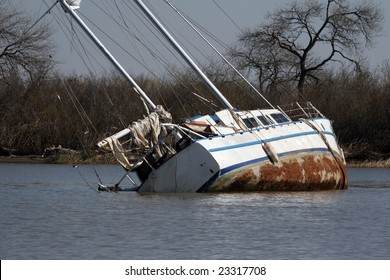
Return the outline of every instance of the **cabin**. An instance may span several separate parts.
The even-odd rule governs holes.
[[[209,115],[197,116],[190,119],[183,124],[186,127],[206,137],[218,135],[231,134],[236,132],[271,126],[283,123],[287,123],[292,121],[286,114],[279,110],[275,109],[270,109],[242,111],[238,111],[232,112],[232,110],[226,109],[217,112],[213,115]]]

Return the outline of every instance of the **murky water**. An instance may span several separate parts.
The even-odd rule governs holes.
[[[216,194],[171,194],[97,193],[87,185],[71,165],[0,164],[0,259],[7,259],[390,259],[390,169],[348,169],[350,183],[348,191],[336,191],[293,193]],[[104,182],[115,183],[123,172],[117,165],[86,165],[78,169],[95,190],[97,180],[93,170],[95,168]]]

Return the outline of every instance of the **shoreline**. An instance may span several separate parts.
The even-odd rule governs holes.
[[[105,155],[92,157],[94,158],[83,159],[77,156],[71,156],[62,155],[58,156],[49,157],[35,156],[0,156],[0,163],[10,163],[33,164],[118,164],[113,157]],[[379,160],[375,161],[371,160],[353,161],[347,161],[346,168],[390,168],[390,158],[386,160]]]
[[[346,168],[390,168],[390,159],[386,159],[388,160],[369,161],[371,160],[357,161],[353,161],[347,162]]]
[[[47,163],[45,158],[37,156],[0,156],[0,163],[29,163],[42,164]]]
[[[60,155],[46,156],[48,157],[29,155],[31,156],[0,156],[0,163],[8,163],[41,164],[115,164],[116,160],[110,155],[96,155],[92,157],[88,158],[83,158],[79,155]]]

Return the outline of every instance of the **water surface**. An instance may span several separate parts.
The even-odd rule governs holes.
[[[390,259],[390,169],[348,169],[350,182],[348,191],[297,192],[293,193],[215,194],[141,194],[128,192],[116,193],[97,193],[95,169],[105,183],[113,184],[121,177],[122,171],[117,165],[87,165],[78,167],[83,179],[71,165],[5,164],[0,164],[0,259],[7,259]],[[91,184],[92,190],[82,179]]]

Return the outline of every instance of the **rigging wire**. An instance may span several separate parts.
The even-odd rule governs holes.
[[[182,60],[180,55],[172,49],[171,45],[164,38],[163,40],[160,33],[153,24],[150,27],[150,22],[148,18],[143,12],[139,13],[135,13],[135,11],[140,11],[138,7],[138,6],[133,3],[129,4],[133,7],[129,7],[130,11],[142,22],[153,35],[165,48],[176,60],[182,67],[186,68],[187,64]],[[147,41],[149,45],[153,46],[154,44],[149,40],[140,32],[141,37],[142,37]],[[158,51],[156,53],[158,54],[160,59],[166,55],[162,54],[156,47],[154,48]],[[174,68],[171,64],[167,63],[165,69]],[[125,3],[127,3],[123,0],[121,0]],[[142,17],[139,16],[140,13]],[[177,75],[172,75],[176,76],[177,79]]]
[[[132,45],[134,49],[139,55],[138,55],[142,60],[142,62],[136,57],[133,55],[110,36],[100,28],[92,21],[88,19],[86,19],[102,32],[113,42],[118,46],[124,51],[133,59],[139,64],[147,70],[154,76],[157,78],[159,77],[147,66],[145,61],[143,57],[139,51],[139,48],[135,47],[135,45],[132,40],[128,39],[128,40]],[[138,42],[142,44],[142,46],[150,52],[154,58],[158,58],[157,57],[153,52],[147,45],[142,42],[142,40],[129,30],[126,21],[124,23],[125,26],[121,25],[115,18],[114,16],[110,14],[105,10],[103,9],[93,1],[91,2],[119,26],[126,35],[126,36],[130,35],[132,37]],[[124,21],[123,13],[122,11],[122,18]]]
[[[93,124],[91,120],[81,104],[76,95],[67,81],[61,78],[61,81],[65,89],[65,90],[73,104],[81,119],[86,127],[86,128],[88,132],[91,126],[92,128],[97,134],[97,130],[96,128]],[[54,15],[55,20],[58,22],[58,18]],[[59,24],[61,28],[62,29],[62,25]],[[44,1],[47,6],[48,4]]]
[[[106,5],[113,2],[105,1],[104,0],[103,5],[105,8],[104,10],[101,6],[101,5],[96,4],[94,0],[92,3],[101,11],[105,14],[118,25],[126,36],[133,48],[137,53],[139,58],[137,59],[135,56],[131,56],[134,60],[142,66],[146,68],[144,65],[146,65],[146,63],[142,56],[141,56],[139,51],[134,42],[132,42],[134,41],[129,39],[129,33],[131,32],[125,32],[125,30],[128,30],[128,26],[124,17],[123,13],[125,12],[120,10],[119,6],[117,6],[116,5],[117,9],[113,8],[111,10],[109,6]],[[121,18],[123,23],[123,25],[119,23],[119,20],[116,20],[117,17],[111,13],[108,12],[110,11],[114,11],[115,9],[119,14],[119,18]],[[139,62],[138,59],[142,60],[142,63]],[[116,0],[115,0],[115,4],[117,5],[117,4]]]
[[[146,2],[149,6],[156,18],[163,23],[165,27],[171,35],[171,36],[176,37],[177,41],[179,41],[175,35],[175,33],[180,33],[180,34],[184,39],[188,41],[185,36],[182,35],[179,31],[177,32],[172,32],[172,29],[169,28],[168,25],[172,26],[172,25],[168,23],[170,22],[164,18],[159,12],[160,11],[156,10],[147,0],[143,2]],[[189,73],[194,79],[194,81],[199,79],[198,78],[198,77],[194,71],[190,71]],[[198,89],[198,85],[190,81],[190,85],[199,92],[203,91]],[[175,57],[182,62],[181,56],[175,52]],[[160,36],[159,39],[161,42],[161,37],[160,33],[153,23],[153,27],[157,32]],[[167,48],[170,52],[173,49],[169,43]],[[203,55],[203,51],[202,53],[198,48],[194,47],[196,49]],[[145,18],[147,18],[147,23],[150,23],[149,19],[144,15]],[[197,59],[196,63],[200,65],[201,64]],[[177,30],[174,26],[173,27],[173,29]],[[210,58],[204,57],[208,60]],[[166,42],[165,38],[163,42]],[[187,67],[188,67],[186,63],[185,65]],[[191,41],[190,44],[192,44]],[[194,59],[193,56],[192,59]],[[167,42],[165,45],[166,46]]]
[[[132,54],[126,49],[121,45],[111,36],[105,31],[96,24],[84,14],[82,14],[85,19],[96,28],[104,35],[114,43],[125,52],[140,65],[146,69],[146,70],[151,71],[152,75],[157,77],[158,76],[141,61],[135,56]],[[119,22],[115,20],[115,18],[110,15],[100,7],[98,5],[97,7],[108,16],[117,24],[122,28],[124,28],[123,27]],[[138,38],[132,34],[130,33],[134,38],[138,40]],[[94,2],[94,1],[91,2],[95,4],[96,5]]]
[[[72,32],[72,29],[66,25],[61,23],[64,22],[71,21],[63,14],[65,13],[60,12],[59,15],[53,13],[53,16],[55,20],[69,42],[71,46],[75,51],[86,68],[93,77],[93,73],[91,71],[90,67],[94,68],[93,65],[89,59],[91,66],[88,66],[88,64],[84,57],[81,53],[82,53],[72,36],[74,32]],[[89,53],[88,49],[84,48],[84,52],[85,52],[86,49]],[[100,62],[96,61],[94,62],[98,63]],[[95,73],[96,73],[96,70],[94,69]],[[72,35],[68,35],[71,34],[72,34]]]
[[[186,67],[186,65],[184,62],[176,52],[172,49],[167,41],[162,39],[159,32],[158,31],[154,26],[155,25],[150,26],[150,24],[149,20],[145,14],[141,13],[140,12],[141,16],[140,17],[139,13],[135,13],[135,11],[139,11],[139,9],[135,4],[131,2],[129,3],[125,2],[125,0],[121,0],[126,4],[131,6],[128,6],[130,10],[143,24],[151,33],[154,37],[156,39],[161,43],[170,54],[171,56],[175,58],[178,63],[184,67]],[[160,51],[155,48],[159,58],[165,57],[164,56]],[[154,44],[149,40],[145,39],[148,43],[148,45],[153,46]],[[172,65],[167,62],[166,65],[167,65],[172,68]],[[145,35],[141,35],[144,39]],[[151,48],[147,47],[148,51]],[[142,34],[142,32],[139,32],[139,34]]]
[[[116,0],[114,0],[114,3],[120,16],[121,17],[124,24],[127,28],[128,28],[128,27],[125,20],[119,7]]]
[[[176,74],[171,70],[172,66],[164,59],[164,55],[155,47],[155,51],[148,45],[153,46],[154,44],[147,40],[141,31],[136,28],[135,24],[131,24],[136,30],[140,34],[141,38],[127,28],[130,25],[126,24],[124,26],[118,22],[112,14],[110,14],[100,7],[98,6],[99,9],[109,17],[117,24],[121,27],[122,31],[129,35],[145,48],[157,63],[156,65],[165,65],[164,68],[173,77],[178,78]],[[155,73],[150,68],[135,57],[126,49],[124,49],[122,45],[118,44],[113,38],[106,33],[106,37],[107,36],[126,53],[152,74],[155,78],[162,82],[163,82],[161,78]],[[181,107],[187,116],[189,115],[184,106],[176,91],[170,83],[169,86],[174,94]],[[132,13],[142,21],[142,19],[139,15],[134,12],[134,7],[130,7],[127,2],[123,2],[126,6],[122,13],[122,19],[126,18],[123,14],[127,7]],[[157,88],[159,94],[168,111],[170,110],[161,94],[159,88]],[[102,33],[105,32],[98,27],[89,19],[87,20],[96,26],[95,27],[100,29]],[[154,31],[146,24],[144,25],[152,32]],[[137,51],[140,55],[141,59],[143,56],[137,50],[140,48],[134,47]],[[130,39],[129,40],[131,44],[135,46]],[[149,44],[144,43],[143,41],[148,41]],[[159,37],[153,33],[156,38]],[[172,52],[171,48],[167,49]],[[127,17],[131,19],[131,15]],[[175,52],[171,54],[176,55]],[[185,86],[184,84],[181,85]]]
[[[187,43],[189,45],[201,55],[201,56],[207,60],[209,59],[205,54],[205,53],[198,48],[195,44],[184,35],[173,25],[156,9],[146,0],[144,0],[148,5],[150,9],[158,20],[163,23],[165,28],[168,30],[172,37],[174,37],[178,42],[181,41],[178,37],[179,34]],[[202,63],[196,57],[192,57],[193,61],[194,59],[199,66]]]
[[[243,31],[235,22],[227,13],[215,0],[212,0],[214,4],[218,7],[233,24],[242,34],[243,32]]]
[[[63,102],[59,92],[57,94],[57,101],[58,99],[60,106],[61,104],[60,109],[63,113],[63,115],[67,118],[70,125],[72,126],[73,130],[77,137],[85,153],[87,153],[87,150],[82,140],[82,137],[80,137],[79,130],[77,130],[74,124],[74,119],[71,119],[71,118],[66,110],[65,112],[62,102]],[[58,70],[56,67],[56,71],[58,72]],[[59,76],[58,74],[57,76]],[[88,127],[87,128],[88,130]]]
[[[97,133],[97,129],[96,128],[93,124],[91,120],[81,104],[75,93],[69,83],[63,79],[61,79],[61,83],[62,82],[67,94],[72,102],[80,117],[84,123],[88,131],[89,129],[88,125],[86,121],[87,120],[88,122],[96,133]]]
[[[126,23],[126,18],[135,18],[127,15],[126,13],[130,10],[134,14],[140,19],[142,20],[142,17],[138,14],[134,12],[135,9],[132,3],[127,1],[122,1],[113,3],[112,1],[105,1],[102,3],[111,3],[111,8],[114,4],[114,9],[109,9],[105,10],[111,12],[105,12],[106,16],[113,18],[116,23],[118,24],[117,18],[120,18],[121,23],[119,25],[125,34],[130,34],[131,38],[136,38],[137,42],[142,45],[142,47],[148,51],[155,61],[157,61],[156,65],[165,65],[164,67],[169,73],[172,77],[176,77],[181,84],[187,88],[179,78],[181,73],[173,72],[172,65],[168,63],[163,54],[155,47],[156,52],[151,48],[146,45],[143,41],[145,40],[128,30],[129,24]],[[94,57],[90,52],[88,48],[81,44],[81,48],[77,47],[73,39],[69,39],[69,36],[67,36],[72,45],[76,52],[81,58],[84,64],[90,72],[92,76],[94,72],[96,76],[97,71],[95,68],[90,56],[94,59]],[[146,69],[155,77],[159,80],[162,81],[147,65],[133,55],[128,50],[124,48],[119,44],[105,32],[105,36],[107,36],[112,41],[119,45],[122,50],[124,51]],[[177,102],[179,102],[181,107],[187,116],[189,115],[182,101],[184,97],[179,97],[178,93],[173,89],[173,85],[169,84],[173,92],[176,97]],[[111,105],[114,103],[109,99],[109,95],[105,89],[104,89],[107,97]],[[146,25],[148,28],[157,39],[158,37],[146,23]],[[177,60],[177,54],[172,52],[171,48],[167,48],[173,55]],[[140,36],[145,38],[145,34],[137,29],[137,32],[142,35]],[[94,4],[101,9],[100,5],[96,5],[95,1],[90,1]],[[159,88],[156,89],[162,98],[161,92],[159,92]],[[78,34],[76,38],[79,41],[81,41]],[[69,33],[71,33],[70,28],[66,27]],[[129,9],[122,9],[124,5]],[[139,48],[134,47],[137,52]],[[196,88],[197,86],[193,84],[193,88]],[[165,107],[169,110],[168,106],[165,104]],[[150,44],[150,46],[154,47],[154,44]],[[93,23],[91,20],[87,19],[88,21]],[[162,99],[164,103],[165,103],[164,97]],[[83,13],[82,16],[87,18]],[[131,43],[131,41],[128,36],[127,37]],[[100,65],[98,61],[94,61],[96,62]],[[60,14],[64,17],[63,13]],[[59,26],[63,26],[60,23]],[[81,55],[82,52],[85,55]],[[146,20],[144,18],[143,22]],[[81,37],[83,34],[81,32]],[[122,6],[120,7],[120,3]],[[80,14],[82,13],[78,11]],[[161,37],[159,40],[161,41]],[[164,40],[165,44],[167,44]],[[193,74],[192,72],[189,73]]]
[[[72,39],[72,45],[76,47],[78,50],[77,52],[79,56],[90,73],[90,77],[94,77],[98,76],[97,71],[92,62],[90,57],[92,56],[92,57],[97,64],[103,69],[103,67],[100,63],[91,53],[88,48],[85,47],[79,37],[78,33],[73,30],[73,32],[78,39],[77,41],[81,47],[87,58],[89,62],[90,67],[85,61],[78,48]],[[114,111],[122,125],[125,126],[123,119],[123,118],[117,109],[108,93],[106,88],[105,86],[101,84],[104,93],[108,101],[112,106],[114,109]],[[84,39],[84,41],[88,42],[92,47],[96,49],[95,45],[91,44],[88,39],[84,33],[81,33]],[[93,73],[90,68],[91,67],[93,69]],[[72,27],[73,28],[73,24]]]
[[[159,79],[157,75],[150,69],[139,60],[120,44],[111,36],[101,28],[95,24],[92,20],[90,20],[87,16],[83,15],[84,18],[89,22],[96,28],[106,36],[110,40],[132,58],[146,69],[152,73],[152,75],[158,78]]]
[[[211,32],[209,31],[199,23],[194,20],[187,14],[184,11],[180,10],[180,11],[190,22],[204,33],[208,35],[211,38],[218,44],[222,47],[227,50],[231,49],[230,48],[224,41]]]
[[[267,104],[273,108],[275,108],[248,80],[230,63],[213,45],[195,28],[180,11],[167,0],[164,1],[184,20],[201,38],[219,55],[240,77],[258,94]]]
[[[121,45],[112,38],[112,36],[108,35],[108,33],[103,30],[98,26],[95,24],[94,23],[94,22],[84,15],[82,16],[92,24],[101,32],[113,42],[117,45],[126,53],[131,57],[136,60],[139,64],[146,68],[146,66],[140,61],[135,57],[127,50]],[[109,17],[113,19],[116,23],[116,24],[121,25],[112,15],[103,10],[98,6],[97,7],[101,10]],[[157,75],[153,73],[154,72],[149,69],[146,69],[150,72],[156,77],[160,80]],[[185,107],[184,107],[182,102],[178,99],[181,105],[185,112]],[[126,28],[122,26],[122,29],[126,30]],[[163,97],[162,99],[165,104],[165,101]],[[165,108],[169,109],[168,106],[165,106]],[[136,36],[132,34],[133,37],[137,37]],[[147,48],[147,47],[144,43],[145,48]],[[161,94],[160,92],[160,96],[162,97]],[[97,4],[93,2],[95,5]],[[171,88],[174,88],[171,86],[170,84]],[[188,115],[187,111],[186,114]],[[151,49],[149,48],[148,48],[149,50]],[[155,57],[157,57],[156,54]],[[140,41],[138,38],[137,39]]]
[[[97,73],[96,69],[91,60],[90,52],[89,51],[84,45],[80,39],[78,32],[75,32],[75,31],[72,19],[69,19],[69,22],[71,26],[72,31],[71,35],[76,37],[80,47],[89,63],[90,67],[92,68],[93,72],[91,70],[88,66],[84,59],[82,55],[79,54],[85,65],[90,73],[91,77],[92,76]],[[74,41],[73,37],[72,36],[72,41]],[[75,45],[74,43],[71,45]]]
[[[165,56],[157,47],[154,47],[155,51],[154,53],[147,45],[154,46],[154,45],[146,36],[143,32],[140,32],[137,27],[136,29],[140,36],[144,40],[150,44],[144,43],[139,39],[144,46],[148,49],[150,53],[157,63],[161,65],[170,76],[175,78],[178,83],[190,92],[190,90],[187,85],[183,83],[181,79],[182,75],[177,71],[173,65],[166,61]],[[141,18],[138,13],[134,12],[140,10],[134,3],[130,3],[132,7],[128,6],[127,2],[122,1],[127,5],[129,9],[143,24],[151,33],[164,47],[176,60],[183,68],[187,67],[187,66],[178,54],[174,52],[167,41],[161,38],[159,31],[153,26],[155,25],[150,26],[149,20],[144,13],[139,13],[143,16]],[[187,97],[186,96],[180,95],[170,82],[168,84],[172,91],[175,97],[177,102],[171,105],[171,107],[166,106],[169,112],[178,102],[186,117],[191,117],[187,110],[182,100],[182,99]],[[194,89],[196,87],[193,85]]]
[[[150,26],[150,22],[146,15],[142,12],[137,14],[135,11],[140,11],[137,5],[130,3],[131,7],[129,5],[126,1],[122,0],[123,3],[128,6],[129,10],[136,16],[151,33],[164,47],[176,60],[180,65],[184,68],[188,67],[177,53],[173,51],[170,45],[166,40],[161,38],[160,32],[156,29],[154,25]],[[174,66],[166,61],[165,57],[166,55],[162,54],[158,48],[156,47],[153,48],[157,51],[151,54],[156,60],[159,63],[164,62],[164,69],[182,85],[185,89],[190,90],[186,84],[182,83],[181,78],[181,73],[178,73]],[[182,109],[188,117],[190,117],[179,95],[170,83],[169,85],[173,92]],[[154,46],[154,45],[151,41],[147,39],[145,33],[141,32],[136,28],[138,32],[143,39],[148,42],[148,44],[142,43],[149,51],[150,49],[147,45]],[[191,71],[190,73],[193,77],[197,77]],[[191,85],[195,88],[195,85]],[[139,16],[141,13],[142,17]]]
[[[86,151],[86,149],[77,129],[75,127],[73,122],[67,114],[65,114],[74,130],[77,137],[84,151]],[[85,127],[88,132],[90,128],[90,127],[85,119],[85,118],[81,112],[81,109],[76,105],[73,105],[78,113],[81,119],[81,120]],[[69,92],[70,85],[67,86],[66,83],[63,78],[59,78],[62,83],[64,87],[65,91],[68,95],[69,98],[73,104],[75,104],[75,101],[73,97],[72,99],[72,93]],[[62,100],[58,92],[57,96],[61,106],[60,105],[61,110],[63,109],[62,105]],[[86,114],[86,118],[89,119],[90,124],[91,122],[92,129],[96,130],[92,123]],[[54,20],[58,22],[58,17],[57,19],[54,15]],[[48,6],[48,5],[44,0],[45,5]],[[60,77],[60,74],[56,76]],[[61,24],[60,27],[62,28]],[[57,72],[59,73],[58,69]],[[55,68],[56,70],[56,65]]]
[[[86,57],[88,58],[89,64],[84,60],[84,57],[79,49],[77,44],[75,44],[74,40],[70,39],[67,34],[71,32],[70,28],[65,25],[59,24],[59,26],[67,28],[68,33],[63,30],[68,39],[71,43],[73,48],[75,48],[76,52],[79,56],[90,73],[91,76],[97,76],[97,71],[93,65],[92,60],[91,62],[90,55],[94,59],[97,64],[103,69],[103,67],[95,57],[91,55],[90,51],[82,44],[82,40],[79,38],[77,33],[75,32],[78,39],[78,42],[81,46],[84,52]],[[62,83],[63,82],[70,99],[71,100],[87,128],[89,131],[89,127],[84,119],[83,114],[86,118],[91,125],[95,132],[97,133],[97,130],[86,112],[73,91],[71,86],[62,79]],[[102,84],[102,88],[105,95],[109,102],[112,106],[114,108],[114,112],[117,116],[120,122],[124,127],[126,126],[124,123],[123,118],[117,109],[109,95],[105,86]],[[85,33],[81,33],[85,41],[89,42],[84,34]],[[63,13],[59,14],[64,18]],[[96,47],[94,45],[90,44],[91,46]],[[91,67],[94,71],[92,73]]]
[[[131,3],[132,7],[134,7],[130,10],[137,16],[154,36],[166,49],[185,69],[187,65],[175,51],[174,52],[171,46],[166,40],[161,38],[160,32],[156,29],[154,25],[152,25],[152,30],[150,26],[150,21],[144,13],[141,13],[143,19],[139,17],[139,15],[133,11],[136,10],[140,11],[139,10],[138,6],[137,6],[133,3]],[[178,78],[178,76],[171,71],[170,70],[170,74],[175,77]],[[156,53],[158,53],[160,57],[166,56],[159,51]],[[169,66],[164,69],[168,70],[173,67],[169,64],[166,64]],[[146,38],[144,37],[146,36],[141,33],[140,33],[142,37]],[[153,43],[152,43],[146,39],[149,43],[153,46]],[[192,72],[190,73],[195,77],[196,77]],[[155,13],[159,13],[156,10]]]
[[[89,66],[88,67],[88,63],[86,63],[83,57],[80,52],[80,51],[76,50],[78,51],[76,51],[84,63],[84,64],[90,72],[92,76],[94,76],[93,75]],[[106,95],[106,96],[109,100],[110,104],[114,104],[113,103],[108,94],[106,89],[104,87],[104,91]],[[122,119],[121,121],[121,119],[120,115],[116,108],[117,107],[114,107],[116,112],[120,119],[121,123],[125,126]],[[94,68],[92,62],[91,62],[89,58],[91,68]],[[90,43],[89,40],[85,40],[88,42],[95,48],[95,46]],[[84,37],[85,39],[85,37],[84,33],[81,33]],[[83,48],[84,52],[86,49],[84,46]],[[96,75],[97,72],[96,69],[94,69]],[[96,62],[100,65],[98,61],[96,59]],[[80,45],[81,44],[81,40],[79,40]],[[73,42],[73,40],[71,40],[69,41]],[[69,39],[69,35],[68,38]],[[102,66],[101,68],[103,68]],[[88,52],[89,54],[89,51]]]
[[[30,27],[26,32],[25,30],[26,34],[28,32],[43,19],[54,7],[57,3],[57,0],[42,16],[35,21],[35,23],[31,26]]]
[[[99,65],[102,70],[104,68],[100,63],[83,44],[81,39],[79,37],[78,33],[74,31],[73,25],[70,19],[65,16],[64,17],[64,13],[60,13],[60,17],[69,21],[71,28],[66,25],[60,24],[57,15],[54,15],[58,24],[61,28],[63,32],[66,36],[74,49],[89,72],[92,77],[97,76],[97,71],[92,62],[91,57],[97,65]],[[111,105],[114,109],[114,111],[122,125],[125,126],[123,118],[117,109],[114,105],[107,91],[106,86],[105,88],[103,84],[102,88],[105,95]],[[74,99],[80,104],[80,108],[85,112],[86,117],[90,120],[90,119],[75,95],[74,94]],[[78,45],[75,42],[68,34],[76,34]],[[84,41],[89,42],[86,37],[84,33],[81,33],[84,39]],[[83,52],[89,63],[88,64],[81,52]],[[68,33],[63,29],[63,25],[67,29]],[[89,43],[91,47],[96,48],[93,44]],[[80,45],[82,49],[82,51],[79,49],[78,44]],[[68,86],[70,89],[71,87],[69,84]],[[93,121],[88,121],[91,123]],[[96,131],[96,128],[93,129]],[[93,124],[92,125],[94,128]]]
[[[161,53],[159,49],[152,44],[150,40],[148,40],[144,33],[138,28],[132,19],[131,15],[127,15],[127,19],[130,23],[130,27],[131,25],[135,30],[135,32],[139,35],[136,35],[133,31],[132,33],[133,35],[140,44],[146,49],[147,49],[156,65],[158,66],[160,71],[163,69],[170,68],[169,62],[168,61]],[[123,9],[131,9],[130,10],[132,14],[136,15],[139,18],[137,14],[127,5],[123,7],[125,8]],[[135,43],[133,46],[138,55],[143,58],[139,50],[139,48],[135,47]],[[121,1],[122,5],[123,5],[127,2]],[[147,64],[145,59],[142,60]],[[164,64],[165,66],[161,65]],[[129,32],[129,27],[128,30]]]

